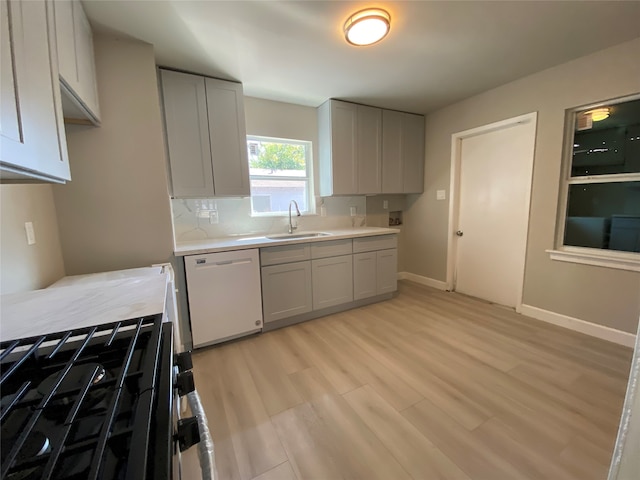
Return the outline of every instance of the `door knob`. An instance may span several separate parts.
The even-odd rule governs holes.
[[[463,232],[460,230],[459,230],[455,232],[456,235],[460,237],[464,236],[463,235]]]

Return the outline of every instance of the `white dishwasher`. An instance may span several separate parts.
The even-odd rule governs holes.
[[[258,249],[245,250],[185,256],[185,263],[189,308],[194,348],[210,345],[262,330],[262,310],[259,253]]]

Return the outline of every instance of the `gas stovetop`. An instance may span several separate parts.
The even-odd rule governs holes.
[[[0,478],[8,480],[37,479],[133,479],[170,478],[172,443],[172,325],[162,322],[161,314],[110,324],[0,343],[1,396],[0,417],[2,440]]]

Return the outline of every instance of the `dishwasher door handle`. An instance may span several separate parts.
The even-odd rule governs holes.
[[[248,258],[243,259],[221,261],[208,264],[206,259],[196,259],[196,268],[216,266],[237,265],[244,264],[248,264],[252,262],[252,260]]]

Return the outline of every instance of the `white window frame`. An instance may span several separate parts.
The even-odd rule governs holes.
[[[640,272],[640,253],[564,245],[564,241],[569,188],[573,184],[587,184],[640,181],[640,173],[629,173],[602,175],[594,175],[575,177],[571,177],[571,171],[576,118],[577,113],[596,108],[640,99],[640,94],[638,94],[576,108],[567,111],[565,122],[565,130],[562,163],[559,201],[556,226],[555,248],[546,250],[552,260],[591,265]]]
[[[298,177],[275,175],[251,175],[250,166],[249,167],[250,186],[252,179],[279,180],[306,180],[308,185],[307,192],[307,210],[300,209],[301,214],[306,215],[312,215],[316,213],[315,208],[315,198],[313,170],[313,145],[311,140],[299,140],[265,136],[251,135],[246,135],[247,149],[250,141],[281,143],[285,143],[305,146],[306,158],[305,157],[306,173],[304,177]],[[288,216],[288,212],[253,212],[253,204],[251,204],[251,209],[250,213],[251,217],[281,217]],[[253,192],[251,192],[251,198],[253,198]]]

